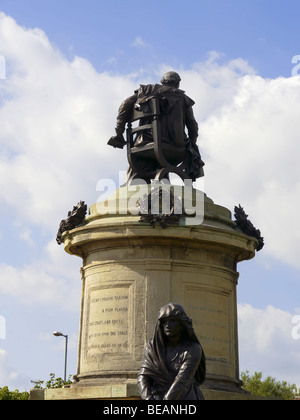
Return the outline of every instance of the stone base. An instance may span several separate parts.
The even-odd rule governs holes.
[[[185,198],[185,210],[189,210],[191,203],[195,201],[202,217],[201,223],[189,224],[186,217],[177,225],[172,225],[165,229],[158,225],[154,228],[137,215],[131,214],[128,209],[131,201],[137,209],[137,197],[125,188],[121,188],[106,202],[92,205],[83,225],[63,234],[65,250],[70,254],[81,257],[83,262],[81,270],[82,286],[81,315],[79,337],[78,367],[76,377],[77,383],[71,387],[99,387],[115,384],[135,384],[146,343],[153,337],[159,309],[171,301],[182,305],[191,319],[206,356],[207,367],[206,388],[237,392],[240,387],[239,372],[236,289],[238,281],[237,264],[241,261],[253,258],[255,253],[256,240],[240,232],[232,220],[230,211],[218,205],[199,191],[192,190],[190,202]],[[110,211],[106,214],[100,213],[99,206]]]
[[[30,400],[111,400],[141,400],[136,385],[126,384],[114,384],[112,385],[90,386],[75,387],[71,386],[58,389],[34,389],[30,391]]]
[[[34,389],[30,391],[30,400],[113,400],[117,401],[128,400],[136,401],[141,400],[136,385],[128,384],[116,384],[114,385],[101,386],[71,387],[67,387],[59,389]],[[220,390],[214,390],[202,388],[201,390],[204,396],[205,400],[209,401],[220,400],[265,400],[266,398],[254,396],[250,394],[241,392],[228,392]]]

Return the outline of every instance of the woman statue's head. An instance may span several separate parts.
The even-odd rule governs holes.
[[[158,323],[158,327],[161,333],[164,337],[169,338],[180,335],[182,342],[187,340],[195,342],[199,342],[196,336],[193,328],[192,321],[187,315],[183,308],[179,304],[173,303],[169,303],[163,307],[159,310]]]

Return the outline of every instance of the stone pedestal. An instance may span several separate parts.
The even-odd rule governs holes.
[[[146,223],[139,223],[140,216],[126,213],[128,194],[122,189],[117,191],[115,196],[117,204],[115,214],[99,214],[99,204],[92,205],[84,225],[64,234],[63,238],[66,252],[82,258],[83,262],[81,270],[82,292],[77,381],[69,390],[89,388],[118,387],[136,387],[136,380],[146,342],[153,336],[159,308],[170,302],[175,302],[182,305],[193,322],[196,333],[205,351],[207,362],[207,378],[204,389],[240,392],[238,345],[236,288],[238,280],[237,263],[254,257],[256,240],[238,231],[228,209],[214,204],[212,200],[203,195],[201,205],[204,210],[204,219],[202,224],[187,226],[183,219],[178,226],[171,226],[165,229],[159,226],[153,227]],[[105,203],[109,213],[112,209],[113,201]],[[138,395],[136,391],[132,393],[134,398]]]

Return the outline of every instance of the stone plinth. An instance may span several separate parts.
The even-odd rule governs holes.
[[[240,393],[236,289],[238,280],[237,263],[254,257],[256,240],[238,231],[229,210],[217,205],[203,194],[194,190],[194,197],[188,205],[192,205],[198,196],[198,206],[203,208],[204,219],[201,224],[187,225],[183,219],[178,226],[171,226],[165,229],[159,226],[153,227],[146,223],[140,223],[140,216],[129,214],[126,204],[134,197],[124,188],[117,191],[109,202],[92,205],[84,225],[65,233],[63,237],[66,252],[82,258],[83,262],[81,270],[82,288],[81,314],[79,340],[77,382],[65,390],[61,395],[85,395],[88,389],[105,389],[113,399],[113,389],[130,389],[132,393],[125,398],[137,398],[136,380],[146,342],[153,336],[159,308],[172,301],[182,305],[193,322],[196,333],[205,351],[207,363],[207,380],[204,386],[207,397],[216,391]],[[104,208],[111,214],[101,215],[98,210]]]
[[[85,225],[66,233],[63,237],[66,251],[83,259],[81,271],[82,283],[82,297],[77,379],[79,386],[118,383],[135,384],[145,344],[153,334],[159,308],[171,301],[181,304],[191,318],[207,357],[207,385],[213,389],[233,389],[239,387],[239,370],[236,290],[238,278],[237,263],[255,256],[256,240],[237,231],[230,212],[203,195],[204,219],[202,224],[186,226],[182,221],[179,226],[173,226],[163,230],[159,225],[154,229],[148,224],[139,222],[140,215],[125,214],[130,194],[122,188],[115,195],[117,203],[116,214],[99,214],[99,204],[92,205]],[[112,210],[114,199],[104,204],[108,211]]]
[[[141,400],[138,392],[137,385],[128,385],[118,385],[117,386],[111,385],[96,386],[68,387],[60,389],[37,389],[31,390],[30,397],[31,400],[122,400],[137,401]],[[231,392],[219,390],[207,389],[203,388],[202,391],[205,400],[274,400],[274,398],[270,398],[254,396],[248,393],[235,392]],[[130,403],[134,406],[135,403]]]

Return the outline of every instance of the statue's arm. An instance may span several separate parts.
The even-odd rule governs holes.
[[[137,381],[138,387],[139,392],[142,399],[143,400],[148,400],[153,399],[152,390],[152,381],[149,377],[148,375],[143,372],[143,370],[142,368],[140,372],[139,372]]]
[[[199,345],[195,345],[186,351],[185,355],[184,360],[176,377],[172,385],[169,390],[166,394],[163,400],[180,400],[187,389],[191,384],[194,380],[195,374],[198,367],[200,363],[202,355],[202,350]]]
[[[147,362],[150,356],[152,347],[151,342],[151,341],[147,343],[147,344],[144,351],[141,367],[137,377],[137,382],[138,388],[140,395],[143,400],[149,400],[154,399],[153,396],[153,382],[152,380],[147,373]]]
[[[129,122],[132,111],[137,98],[136,94],[124,100],[119,108],[116,125],[115,132],[116,130],[116,136],[111,137],[108,142],[108,145],[122,149],[126,144],[123,134],[125,130],[126,123]]]
[[[190,139],[192,141],[196,143],[198,135],[198,124],[196,120],[195,119],[193,111],[192,106],[189,106],[186,111],[186,125],[188,132],[188,136]]]
[[[129,120],[133,109],[133,106],[137,99],[137,95],[136,94],[131,96],[124,101],[122,103],[120,107],[119,108],[117,119],[116,128],[116,133],[117,135],[121,135],[124,133],[126,124]]]

